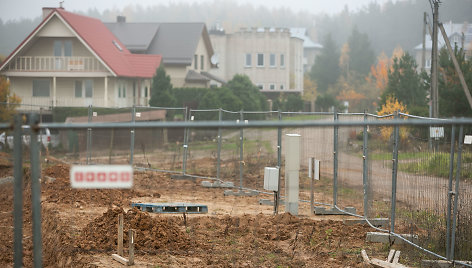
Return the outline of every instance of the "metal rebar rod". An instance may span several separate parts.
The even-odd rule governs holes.
[[[37,114],[31,114],[30,117],[30,151],[31,173],[31,188],[32,216],[33,220],[32,224],[33,238],[33,261],[34,267],[42,267],[42,249],[41,226],[41,200],[40,196],[41,192],[40,177],[40,161],[39,156],[38,127],[37,129],[38,122],[38,118]]]
[[[23,267],[23,246],[22,242],[23,238],[23,211],[23,181],[22,174],[23,176],[22,149],[22,119],[21,115],[17,114],[14,118],[14,132],[13,136],[14,158],[14,267],[16,268]],[[7,145],[7,140],[4,144]]]
[[[451,216],[452,198],[453,194],[452,189],[453,185],[454,163],[455,140],[455,126],[452,126],[451,135],[451,146],[449,168],[449,174],[448,193],[447,191],[448,199],[447,208],[446,229],[446,257],[449,261],[450,259],[450,234]]]

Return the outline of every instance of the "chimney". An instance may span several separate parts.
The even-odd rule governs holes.
[[[126,17],[121,15],[118,15],[117,18],[117,22],[120,23],[125,23],[126,21]]]
[[[42,18],[45,19],[50,13],[54,11],[55,8],[51,7],[43,7],[42,10]]]

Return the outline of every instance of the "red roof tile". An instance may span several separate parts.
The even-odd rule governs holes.
[[[157,67],[159,67],[161,60],[161,55],[147,55],[131,54],[128,50],[108,29],[100,20],[68,12],[62,9],[54,9],[74,30],[105,63],[115,72],[117,76],[136,77],[149,78],[153,76]]]

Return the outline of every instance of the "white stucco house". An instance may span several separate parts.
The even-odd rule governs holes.
[[[10,90],[21,98],[22,102],[21,110],[39,109],[39,105],[43,107],[65,106],[80,107],[91,105],[102,107],[128,107],[134,105],[149,105],[151,79],[162,60],[161,55],[152,55],[132,54],[120,40],[98,19],[72,13],[60,8],[43,8],[43,20],[31,33],[0,65],[0,74],[6,76],[10,82]]]

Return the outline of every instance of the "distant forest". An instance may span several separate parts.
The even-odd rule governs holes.
[[[432,21],[431,8],[428,0],[417,0],[388,2],[384,4],[371,3],[360,10],[354,12],[345,8],[342,12],[332,15],[316,15],[304,12],[297,13],[286,8],[270,9],[262,7],[257,8],[249,4],[239,4],[232,2],[214,0],[216,1],[197,4],[176,3],[168,5],[157,5],[153,7],[142,7],[138,5],[128,6],[120,10],[112,9],[101,12],[95,9],[90,9],[83,14],[98,18],[106,22],[114,21],[117,15],[125,15],[128,22],[187,22],[202,21],[206,23],[209,30],[216,25],[222,26],[228,33],[237,30],[241,27],[305,27],[314,41],[321,43],[326,35],[330,33],[337,46],[341,47],[346,42],[354,27],[357,27],[359,32],[367,34],[371,45],[376,54],[384,53],[390,56],[395,47],[400,46],[406,51],[412,51],[413,47],[422,42],[423,13],[427,12]],[[39,24],[41,17],[5,22],[0,19],[0,55],[7,56]],[[444,0],[440,7],[440,20],[445,23],[451,21],[455,23],[472,22],[472,0]]]

